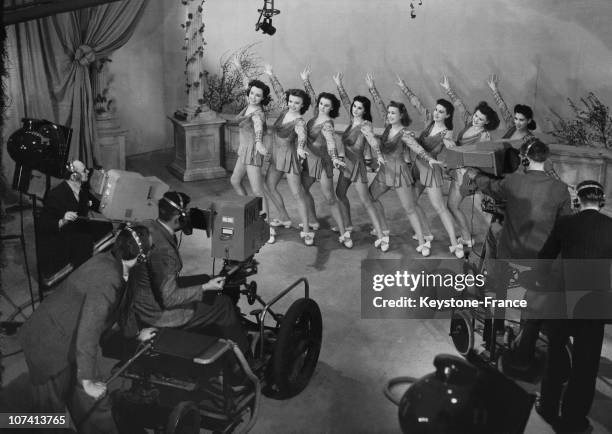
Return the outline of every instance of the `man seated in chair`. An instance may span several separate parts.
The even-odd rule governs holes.
[[[145,221],[141,223],[148,228],[153,238],[154,248],[147,263],[138,265],[134,271],[135,294],[134,309],[137,319],[143,327],[169,327],[198,332],[214,326],[222,337],[234,341],[245,355],[249,354],[246,334],[242,327],[237,308],[229,297],[213,290],[222,290],[225,279],[221,277],[211,278],[207,275],[194,276],[189,278],[191,286],[180,285],[184,279],[178,279],[183,265],[179,249],[176,233],[185,230],[190,235],[191,227],[187,228],[189,196],[184,193],[169,191],[159,201],[158,219]]]
[[[67,178],[58,185],[46,193],[43,203],[43,207],[38,224],[39,266],[43,277],[48,277],[69,265],[76,268],[89,259],[92,255],[96,242],[111,233],[113,229],[111,222],[90,221],[86,220],[91,210],[96,210],[100,203],[90,192],[87,184],[89,173],[84,163],[75,159],[67,165]]]

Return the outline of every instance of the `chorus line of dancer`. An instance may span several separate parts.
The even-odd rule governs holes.
[[[311,105],[311,100],[308,94],[300,89],[293,88],[285,92],[280,83],[276,78],[270,65],[265,65],[264,72],[268,75],[277,98],[284,101],[284,108],[270,129],[271,140],[270,163],[266,177],[266,183],[269,194],[269,198],[279,214],[279,218],[268,219],[271,227],[269,243],[274,243],[276,234],[274,227],[280,226],[291,227],[292,223],[286,210],[283,198],[278,189],[278,185],[284,173],[291,192],[298,205],[298,212],[304,228],[308,228],[308,213],[305,194],[301,182],[301,172],[302,168],[300,157],[303,153],[306,141],[306,135],[305,122],[302,116]],[[314,241],[314,234],[305,229],[299,235],[306,245],[312,245]]]
[[[285,93],[281,84],[270,65],[266,65],[265,70],[279,99],[285,96],[291,108],[292,98],[309,102],[301,107],[298,138],[287,141],[287,135],[283,130],[282,113],[272,129],[272,163],[269,169],[274,172],[268,184],[272,201],[280,213],[280,219],[272,219],[269,224],[272,228],[282,226],[289,228],[292,222],[287,212],[281,195],[277,188],[282,173],[291,173],[292,183],[295,183],[295,176],[299,181],[299,199],[304,202],[299,204],[300,212],[305,214],[302,218],[300,236],[306,245],[314,245],[314,230],[318,228],[314,207],[314,202],[309,192],[310,187],[318,179],[323,193],[341,232],[339,242],[350,249],[354,246],[349,232],[345,231],[338,203],[333,190],[333,167],[338,168],[344,165],[338,154],[334,138],[333,116],[337,118],[340,102],[333,94],[321,93],[316,100],[315,116],[306,124],[301,117],[309,107],[312,99],[308,92],[296,88]],[[287,163],[286,150],[291,146],[291,161]],[[314,221],[309,225],[309,214]],[[314,91],[309,92],[314,96]],[[282,151],[282,155],[276,155]]]
[[[444,75],[440,84],[456,107],[458,107],[463,116],[464,127],[459,133],[456,138],[456,142],[457,146],[469,145],[484,141],[490,141],[491,137],[490,132],[496,129],[500,125],[500,120],[495,110],[488,105],[485,101],[481,101],[471,113],[466,105],[451,86],[448,76]],[[451,182],[449,190],[448,207],[461,231],[460,243],[468,247],[472,247],[473,241],[471,232],[467,218],[460,207],[461,203],[468,193],[462,187],[464,174],[466,169],[461,168],[451,171]]]
[[[340,99],[330,92],[322,92],[316,98],[313,117],[307,122],[302,118],[316,94],[310,81],[310,69],[306,68],[300,75],[306,90],[292,89],[286,92],[268,64],[265,69],[277,97],[285,100],[287,106],[269,131],[272,141],[271,149],[266,149],[262,140],[267,127],[264,109],[270,99],[270,88],[259,80],[248,80],[236,62],[247,90],[247,106],[238,116],[240,131],[239,157],[232,178],[232,184],[239,194],[246,194],[242,181],[246,173],[254,193],[264,199],[264,212],[270,213],[269,202],[278,210],[278,218],[269,219],[271,227],[270,243],[275,241],[274,228],[280,226],[291,227],[292,223],[277,187],[282,175],[286,173],[290,189],[298,205],[302,229],[300,235],[306,245],[314,244],[314,231],[319,228],[315,205],[310,189],[317,180],[336,223],[334,229],[340,231],[339,242],[348,248],[352,248],[351,232],[353,228],[347,191],[353,183],[374,227],[375,245],[385,251],[389,249],[389,228],[380,197],[390,189],[395,190],[414,230],[419,253],[429,255],[433,237],[427,217],[416,201],[425,190],[450,239],[449,250],[458,257],[463,257],[463,245],[471,247],[472,239],[467,218],[460,208],[466,190],[461,188],[464,171],[459,169],[449,171],[451,178],[448,202],[444,203],[442,191],[444,180],[443,163],[437,159],[442,150],[492,139],[490,133],[501,123],[498,114],[485,102],[478,103],[472,114],[444,76],[440,84],[451,100],[438,99],[432,111],[428,110],[401,78],[397,76],[397,84],[425,122],[426,127],[418,136],[407,128],[411,121],[404,104],[392,101],[387,107],[383,102],[369,73],[365,78],[375,103],[384,111],[385,129],[379,141],[373,133],[370,99],[360,95],[351,101],[342,84],[342,73],[333,76]],[[502,138],[512,140],[531,138],[535,127],[532,108],[518,103],[511,114],[498,89],[499,77],[491,75],[487,83],[508,127]],[[343,155],[339,155],[333,120],[338,116],[341,103],[347,111],[351,122],[342,135]],[[366,157],[370,149],[375,152],[379,168],[374,180],[367,189]],[[456,107],[461,111],[464,126],[453,142],[453,115]],[[270,159],[270,169],[265,177],[260,169],[267,154]],[[340,170],[334,194],[333,168]],[[462,235],[456,237],[454,220]]]
[[[432,206],[440,218],[449,237],[450,243],[449,250],[459,258],[464,257],[463,244],[457,239],[452,215],[449,211],[443,196],[444,172],[441,166],[430,167],[417,159],[411,157],[413,174],[417,182],[414,187],[417,200],[416,210],[423,225],[424,239],[430,243],[434,238],[428,220],[423,210],[418,204],[418,199],[424,191],[426,191]],[[397,84],[415,109],[419,112],[426,127],[419,135],[418,140],[422,147],[436,159],[444,149],[453,149],[456,145],[453,139],[453,123],[454,107],[452,103],[445,99],[438,99],[432,112],[428,109],[407,85],[403,79],[397,76]]]
[[[392,101],[386,106],[375,86],[373,74],[366,74],[366,83],[375,103],[380,107],[381,115],[386,112],[385,121],[385,129],[380,140],[380,149],[385,162],[379,168],[375,178],[371,184],[369,189],[377,211],[383,234],[389,237],[389,227],[383,207],[380,201],[380,197],[390,190],[395,190],[419,243],[416,250],[424,256],[430,255],[431,243],[424,239],[419,216],[416,209],[416,199],[413,188],[415,180],[408,162],[410,157],[406,155],[411,152],[419,159],[425,162],[432,170],[434,166],[441,166],[443,163],[430,155],[417,141],[415,133],[406,128],[412,123],[404,103]],[[456,253],[457,257],[463,257],[463,251],[451,246],[451,251]]]
[[[380,145],[374,134],[372,125],[371,102],[367,97],[360,95],[354,96],[352,103],[342,83],[343,73],[338,73],[333,76],[342,103],[349,116],[350,121],[341,138],[345,154],[345,166],[338,176],[336,192],[341,208],[343,220],[346,224],[346,230],[351,231],[353,227],[350,209],[350,203],[347,196],[347,192],[350,186],[354,185],[361,203],[364,207],[373,225],[376,237],[375,247],[379,247],[384,252],[388,251],[390,245],[389,234],[384,235],[374,203],[369,191],[365,156],[368,144],[375,152],[379,165],[385,165],[385,160],[380,149]]]
[[[335,95],[329,92],[322,92],[317,97],[310,81],[310,70],[308,66],[300,75],[306,91],[312,99],[317,99],[314,108],[314,116],[306,123],[307,137],[307,152],[305,152],[304,170],[302,172],[302,184],[304,188],[309,212],[309,220],[313,221],[312,229],[318,229],[319,225],[316,217],[314,200],[310,192],[312,185],[318,181],[326,204],[330,207],[331,213],[335,221],[340,235],[338,241],[348,248],[353,248],[350,231],[345,230],[341,209],[334,190],[333,179],[333,168],[340,169],[346,165],[339,157],[335,139],[335,129],[333,120],[339,116],[340,101]]]
[[[266,84],[259,80],[250,80],[243,70],[239,59],[235,58],[233,63],[242,79],[245,89],[246,107],[234,118],[238,121],[239,131],[239,145],[237,161],[230,179],[232,185],[236,193],[244,197],[247,193],[243,182],[246,174],[254,195],[262,198],[262,205],[263,213],[268,214],[268,196],[265,185],[265,178],[262,169],[264,165],[264,160],[269,153],[268,149],[264,146],[263,137],[266,130],[266,116],[264,110],[271,100],[270,89]]]

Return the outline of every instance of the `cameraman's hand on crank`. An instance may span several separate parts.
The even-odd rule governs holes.
[[[202,289],[205,290],[222,290],[225,283],[225,277],[214,277],[208,282],[202,285]]]
[[[105,395],[107,391],[107,387],[105,383],[97,381],[87,380],[82,380],[82,386],[86,394],[95,399],[99,399]]]
[[[145,342],[149,341],[154,338],[157,332],[157,328],[151,327],[149,328],[145,328],[140,331],[137,337],[138,341],[141,342]]]

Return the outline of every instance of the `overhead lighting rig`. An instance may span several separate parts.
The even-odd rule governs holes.
[[[271,36],[275,34],[276,28],[272,24],[272,17],[280,13],[280,10],[274,8],[274,0],[264,0],[264,4],[262,9],[257,9],[260,14],[255,28],[256,31],[261,30],[265,34],[267,34]]]

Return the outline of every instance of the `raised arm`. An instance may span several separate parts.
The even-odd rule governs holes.
[[[352,116],[351,109],[351,101],[343,85],[342,80],[343,76],[342,73],[338,73],[332,77],[337,87],[338,92],[342,103],[350,118]]]
[[[316,94],[313,88],[309,78],[311,73],[310,66],[308,66],[299,74],[303,82],[304,88],[307,93],[310,97],[313,104],[313,112],[315,117],[317,117],[319,112],[318,109],[318,104],[316,104]]]
[[[513,122],[513,115],[501,95],[498,88],[499,78],[496,74],[491,74],[487,83],[492,92],[497,105],[501,111],[502,119],[507,127],[511,126]]]
[[[434,164],[442,165],[443,163],[437,160],[430,155],[416,140],[413,132],[405,128],[402,134],[402,140],[405,145],[411,150],[420,158],[425,161],[431,166],[436,165]]]
[[[284,101],[285,96],[285,92],[280,82],[277,77],[274,73],[271,65],[268,64],[264,66],[264,71],[268,76],[273,89],[276,95],[278,100]]]
[[[408,99],[411,104],[420,114],[425,124],[426,125],[430,123],[433,119],[431,112],[424,106],[419,98],[414,94],[410,88],[408,88],[404,80],[397,74],[397,83],[401,90]]]
[[[378,107],[379,113],[384,120],[386,126],[387,122],[387,109],[386,105],[382,99],[375,86],[374,78],[372,74],[366,74],[366,82],[368,86],[370,94],[371,94],[375,103]]]
[[[440,84],[447,94],[453,103],[458,109],[462,111],[464,124],[467,125],[469,124],[471,120],[472,114],[462,100],[451,86],[448,78],[445,74]]]

